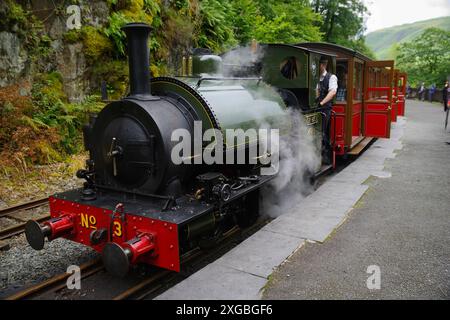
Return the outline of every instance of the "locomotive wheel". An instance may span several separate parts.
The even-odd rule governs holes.
[[[246,194],[245,205],[245,209],[236,214],[237,223],[240,228],[247,228],[255,223],[259,216],[259,190]]]
[[[223,234],[222,229],[219,227],[215,232],[214,234],[209,237],[205,237],[201,238],[198,242],[198,247],[202,250],[208,250],[213,248],[217,245]]]

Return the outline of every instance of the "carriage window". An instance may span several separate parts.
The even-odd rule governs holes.
[[[336,96],[336,101],[341,102],[346,101],[347,96],[347,92],[348,70],[348,62],[344,61],[346,62],[337,62],[336,69],[336,75],[338,79],[338,88]]]
[[[354,75],[354,100],[358,101],[362,100],[362,96],[363,78],[363,65],[360,63],[355,62]]]
[[[280,71],[283,76],[287,79],[291,80],[295,80],[298,76],[300,72],[300,64],[297,59],[298,58],[292,57],[287,57],[280,65]]]

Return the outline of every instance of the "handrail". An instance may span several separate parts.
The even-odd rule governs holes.
[[[336,112],[332,110],[331,109],[332,120],[333,118],[334,135],[332,147],[333,163],[333,169],[337,168],[336,167],[335,155],[336,141],[337,132],[336,125]]]
[[[199,88],[202,82],[206,80],[207,81],[233,81],[252,80],[258,80],[258,86],[261,81],[262,81],[262,77],[251,77],[247,78],[239,77],[207,77],[203,78],[200,78],[197,83],[196,88]]]

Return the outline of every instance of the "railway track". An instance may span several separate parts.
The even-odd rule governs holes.
[[[5,228],[0,231],[0,240],[3,240],[19,234],[24,232],[26,222],[19,218],[15,216],[15,213],[22,211],[33,209],[44,205],[48,203],[48,197],[44,198],[40,198],[32,201],[13,206],[0,210],[0,218],[5,217],[12,218],[21,221],[21,222],[10,227]],[[35,219],[36,221],[41,222],[49,218],[49,214],[45,214]]]
[[[48,197],[44,197],[46,198],[41,198],[24,203],[6,208],[0,210],[0,217],[9,216],[13,214],[18,211],[27,210],[42,206],[48,202]]]
[[[230,249],[240,242],[244,240],[264,226],[269,221],[263,221],[245,229],[241,229],[236,227],[227,232],[215,247],[209,250],[205,250],[195,249],[185,254],[182,258],[182,263],[183,269],[195,270],[187,273],[190,274],[204,266],[206,261],[211,261],[223,254],[225,250]],[[128,299],[135,300],[139,300],[147,298],[151,298],[162,292],[169,283],[175,284],[185,278],[187,274],[179,274],[166,270],[156,269],[150,271],[149,275],[141,281],[117,294],[112,297],[113,300],[124,300]],[[50,279],[19,292],[7,298],[9,300],[32,299],[50,292],[55,293],[66,288],[66,282],[70,274],[62,273]],[[81,274],[81,278],[84,279],[99,273],[105,269],[99,260],[95,260],[80,266]],[[26,209],[37,207],[31,205]],[[21,211],[25,206],[20,205]],[[240,239],[236,238],[240,235]],[[46,219],[46,216],[41,219]],[[0,230],[0,237],[2,236]]]
[[[236,240],[237,236],[241,235],[244,239],[258,230],[266,223],[264,222],[243,230],[236,227],[224,234],[222,239],[218,245],[210,250],[204,251],[197,249],[186,254],[182,259],[182,268],[189,268],[194,270],[194,272],[200,268],[207,262],[212,260],[217,256],[223,254],[226,249],[231,247]],[[163,270],[150,276],[143,281],[114,297],[113,300],[142,300],[148,297],[152,297],[168,283],[176,281],[177,279],[182,280],[183,276],[177,273],[172,272],[165,270]]]
[[[115,295],[112,300],[123,300],[128,299],[141,300],[153,294],[164,287],[168,283],[180,278],[180,274],[167,270],[158,269],[154,268],[148,276],[138,283]],[[240,235],[244,238],[244,234],[261,227],[261,223],[256,226],[242,230],[236,227],[224,234],[222,239],[217,246],[209,250],[205,250],[195,249],[185,254],[182,258],[182,267],[191,268],[206,261],[216,255],[237,240],[235,236]],[[66,284],[70,274],[65,273],[61,273],[47,280],[20,291],[6,298],[6,300],[14,300],[31,299],[48,294],[55,293],[66,288]],[[103,271],[104,267],[100,259],[95,259],[80,266],[81,275],[81,279],[85,279]]]
[[[230,249],[235,244],[244,240],[265,225],[269,221],[264,221],[245,229],[240,229],[236,227],[227,232],[220,241],[217,246],[209,250],[203,250],[197,249],[187,253],[182,258],[183,269],[188,269],[196,271],[205,265],[205,261],[211,261],[222,254],[226,248]],[[174,284],[186,277],[186,274],[179,274],[167,270],[155,269],[150,271],[150,274],[136,284],[114,295],[112,300],[124,300],[128,299],[139,300],[147,298],[151,298],[162,292],[169,283]],[[66,282],[70,274],[62,273],[41,283],[35,285],[19,292],[5,299],[8,300],[32,299],[50,293],[55,293],[66,288]],[[80,266],[81,274],[81,278],[85,279],[105,270],[99,258]],[[0,217],[12,214],[17,211],[35,208],[46,203],[48,199],[44,198],[0,211]],[[22,224],[0,231],[0,240],[8,236],[7,234],[18,234],[24,230],[21,230]],[[41,221],[48,218],[48,215],[36,220]],[[240,240],[235,236],[240,235]],[[194,272],[188,272],[189,275]]]
[[[66,287],[67,283],[67,280],[71,274],[66,273],[62,273],[51,278],[45,281],[25,289],[4,299],[6,300],[15,300],[30,299],[37,296],[45,294],[49,292],[55,292],[62,289]],[[81,275],[81,279],[83,279],[93,275],[103,270],[104,268],[102,263],[100,259],[96,259],[80,266]]]

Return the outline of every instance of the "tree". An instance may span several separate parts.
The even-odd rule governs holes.
[[[258,3],[252,0],[233,0],[233,18],[234,31],[236,39],[238,40],[240,44],[247,44],[252,40],[253,36],[253,30],[255,27],[258,18],[261,14],[261,7],[259,7]]]
[[[365,16],[369,14],[368,10],[362,0],[312,0],[311,3],[313,10],[322,17],[322,23],[320,27],[325,42],[333,43],[345,46],[359,51],[371,57],[374,57],[373,52],[366,46],[363,34],[365,30],[364,20]]]
[[[320,29],[321,17],[312,10],[309,0],[200,0],[200,18],[197,24],[199,32],[195,42],[198,46],[210,48],[217,52],[237,44],[247,45],[253,38],[260,42],[285,43],[295,43],[305,41],[318,41],[322,39]]]
[[[425,82],[429,84],[433,83],[442,84],[450,73],[450,32],[437,28],[428,28],[420,36],[409,42],[404,43],[399,46],[397,60],[399,68],[407,72],[409,80],[412,85],[416,85],[420,82]]]
[[[313,11],[308,0],[285,0],[283,1],[269,0],[268,3],[271,7],[271,11],[273,15],[258,17],[254,33],[255,39],[261,42],[283,43],[292,44],[307,41],[320,41],[322,37],[320,26],[321,20],[320,16]]]
[[[221,1],[219,0],[202,0],[200,3],[200,18],[197,24],[200,31],[195,40],[197,47],[210,48],[215,52],[219,52],[224,49],[231,47],[237,44],[237,41],[234,34],[233,22],[234,12],[232,4],[230,0]]]

